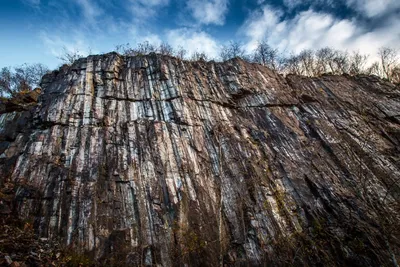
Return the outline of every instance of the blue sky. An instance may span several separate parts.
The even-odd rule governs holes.
[[[400,0],[215,0],[0,0],[0,67],[40,62],[54,68],[61,64],[57,57],[64,47],[71,51],[78,49],[82,54],[110,52],[118,44],[148,41],[155,44],[165,41],[176,47],[182,46],[190,52],[198,51],[205,52],[212,56],[218,56],[218,49],[231,40],[240,41],[247,51],[251,51],[260,40],[266,39],[273,46],[286,53],[297,52],[309,48],[315,49],[327,46],[349,51],[356,50],[373,55],[380,46],[389,46],[400,49]]]

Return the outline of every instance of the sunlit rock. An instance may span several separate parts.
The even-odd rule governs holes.
[[[0,108],[0,184],[13,183],[17,187],[13,209],[22,218],[34,220],[34,227],[40,238],[61,239],[62,243],[107,265],[192,266],[338,265],[369,266],[393,266],[399,258],[400,89],[387,82],[366,77],[324,76],[317,78],[293,76],[283,77],[262,66],[236,59],[221,63],[199,61],[189,62],[154,54],[141,57],[125,57],[113,53],[82,59],[44,77],[41,94],[36,105],[16,103],[13,108]]]

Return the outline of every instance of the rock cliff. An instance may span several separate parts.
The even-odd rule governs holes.
[[[0,107],[0,187],[12,187],[13,198],[0,201],[2,217],[13,213],[25,220],[31,221],[38,237],[54,239],[103,265],[160,266],[239,266],[276,265],[309,265],[396,266],[400,259],[400,153],[400,88],[375,77],[325,76],[314,78],[291,76],[283,77],[262,66],[235,59],[223,63],[209,62],[189,62],[154,54],[137,57],[123,57],[114,53],[79,59],[71,66],[65,66],[43,78],[42,91],[37,101],[32,97],[17,103],[3,102]]]

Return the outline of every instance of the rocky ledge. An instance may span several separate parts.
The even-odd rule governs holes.
[[[314,78],[291,76],[284,77],[262,66],[235,59],[223,63],[209,62],[189,62],[155,54],[137,57],[123,57],[115,53],[91,56],[43,77],[42,91],[36,103],[23,101],[12,106],[0,103],[0,187],[10,186],[14,189],[12,197],[0,198],[0,210],[3,217],[14,215],[20,219],[31,222],[37,238],[54,240],[101,265],[162,266],[255,266],[260,265],[397,266],[400,259],[400,88],[375,77],[325,76]]]

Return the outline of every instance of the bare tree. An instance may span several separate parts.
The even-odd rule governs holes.
[[[175,56],[180,59],[183,60],[185,57],[187,53],[187,49],[186,51],[181,45],[175,52]]]
[[[41,78],[50,70],[42,64],[24,64],[24,65],[12,68],[10,67],[5,67],[1,69],[0,74],[0,96],[4,97],[7,96],[11,96],[15,95],[15,93],[23,91],[28,91],[39,85]]]
[[[384,78],[387,78],[390,82],[392,78],[392,74],[393,70],[398,66],[397,59],[397,51],[394,49],[387,47],[383,47],[379,49],[378,54],[380,58],[380,62],[382,70],[382,74],[384,75]]]
[[[160,45],[157,50],[159,51],[157,52],[163,55],[172,56],[174,54],[174,50],[173,50],[172,46],[171,46],[167,43],[163,42],[165,43],[160,44]]]
[[[58,55],[58,59],[59,59],[65,64],[72,64],[77,60],[80,58],[84,57],[84,55],[77,49],[72,50],[68,50],[65,46],[62,49],[63,51],[59,57]]]
[[[349,56],[348,52],[345,52],[337,50],[335,52],[335,57],[334,55],[333,62],[335,67],[333,73],[339,75],[345,73],[349,73],[349,66],[350,66],[348,58],[349,58]]]
[[[331,48],[327,47],[319,49],[315,52],[315,69],[316,75],[320,75],[324,73],[328,73],[330,72],[332,73],[334,68],[333,65],[333,60],[335,53]]]
[[[200,61],[198,60],[204,61],[208,61],[208,57],[207,56],[204,52],[200,52],[196,51],[197,52],[192,53],[191,57],[191,61]]]
[[[126,55],[125,56],[133,54],[133,49],[130,44],[131,43],[125,43],[127,44],[122,44],[116,45],[115,50],[117,52],[122,55]]]
[[[284,60],[284,73],[289,74],[303,75],[304,73],[302,67],[301,68],[300,58],[294,54],[292,54]]]
[[[30,87],[37,86],[38,86],[43,76],[44,75],[49,72],[49,71],[48,67],[42,64],[38,63],[34,64],[25,64],[19,67],[15,67],[15,73],[20,79],[25,80]]]
[[[277,49],[273,49],[266,41],[263,41],[258,43],[257,47],[254,51],[252,57],[252,61],[261,64],[270,68],[274,70],[280,70],[281,68],[281,59],[279,55],[279,53]]]
[[[381,70],[379,62],[378,63],[377,61],[373,63],[367,68],[366,73],[368,75],[372,75],[381,76]]]
[[[12,87],[13,87],[12,77],[11,68],[9,67],[3,67],[0,72],[0,96],[3,97],[8,95],[12,95],[13,93]]]
[[[398,60],[397,51],[391,48],[383,47],[378,51],[379,60],[370,65],[368,63],[369,56],[356,51],[350,53],[326,47],[316,50],[306,49],[297,54],[291,54],[286,57],[276,49],[271,47],[265,40],[258,43],[252,54],[246,55],[241,43],[232,41],[222,47],[219,55],[221,60],[225,61],[235,57],[239,57],[246,61],[259,63],[281,73],[288,74],[290,73],[299,75],[312,76],[319,76],[325,73],[329,73],[339,75],[346,73],[353,75],[361,74],[374,75],[389,79],[389,81],[396,83],[400,83],[400,66]],[[166,43],[162,43],[160,46],[156,47],[146,41],[132,48],[129,43],[116,46],[116,51],[124,55],[137,56],[144,55],[155,52],[165,55],[175,56],[181,59],[186,58],[187,52],[183,47],[175,49]],[[63,57],[64,61],[71,63],[81,56],[78,50],[73,52],[65,52]],[[191,61],[206,60],[211,60],[204,52],[194,52],[190,57]],[[7,73],[5,70],[2,75],[7,78]]]
[[[129,43],[118,45],[116,46],[115,50],[119,53],[125,56],[141,56],[146,55],[153,52],[157,52],[157,50],[155,46],[151,44],[147,41],[143,42],[136,45],[136,47],[132,47]],[[163,46],[163,49],[167,50],[167,46]]]
[[[303,70],[303,73],[308,76],[313,76],[315,75],[314,66],[314,53],[311,49],[307,49],[300,52],[299,56],[298,54],[299,61]]]
[[[366,73],[366,66],[368,59],[369,56],[364,54],[362,54],[358,51],[354,51],[351,56],[350,59],[349,74],[354,75]]]
[[[319,49],[315,53],[315,67],[314,69],[315,75],[320,75],[324,73],[331,73],[337,75],[345,73],[349,73],[351,65],[348,52],[344,52],[327,47]],[[361,63],[362,58],[356,58],[361,61],[359,63]],[[362,54],[357,54],[360,55]]]
[[[146,54],[157,52],[157,51],[154,45],[151,44],[147,41],[140,43],[137,46],[136,51],[137,55],[148,55]]]
[[[224,61],[237,57],[242,58],[244,57],[245,53],[243,49],[241,44],[239,42],[231,41],[230,42],[228,45],[224,45],[221,49],[220,54],[220,58]]]
[[[277,50],[272,48],[264,41],[259,43],[252,56],[251,61],[267,66],[275,70],[285,74],[293,74],[309,76],[318,76],[324,73],[331,73],[336,75],[340,75],[346,73],[352,75],[362,74],[375,75],[385,78],[394,83],[400,83],[400,64],[398,60],[398,55],[395,49],[385,47],[380,49],[378,53],[380,60],[372,64],[368,65],[369,56],[356,51],[349,53],[345,51],[336,50],[328,47],[322,48],[315,51],[310,49],[304,50],[297,54],[292,54],[287,57],[281,56]]]

